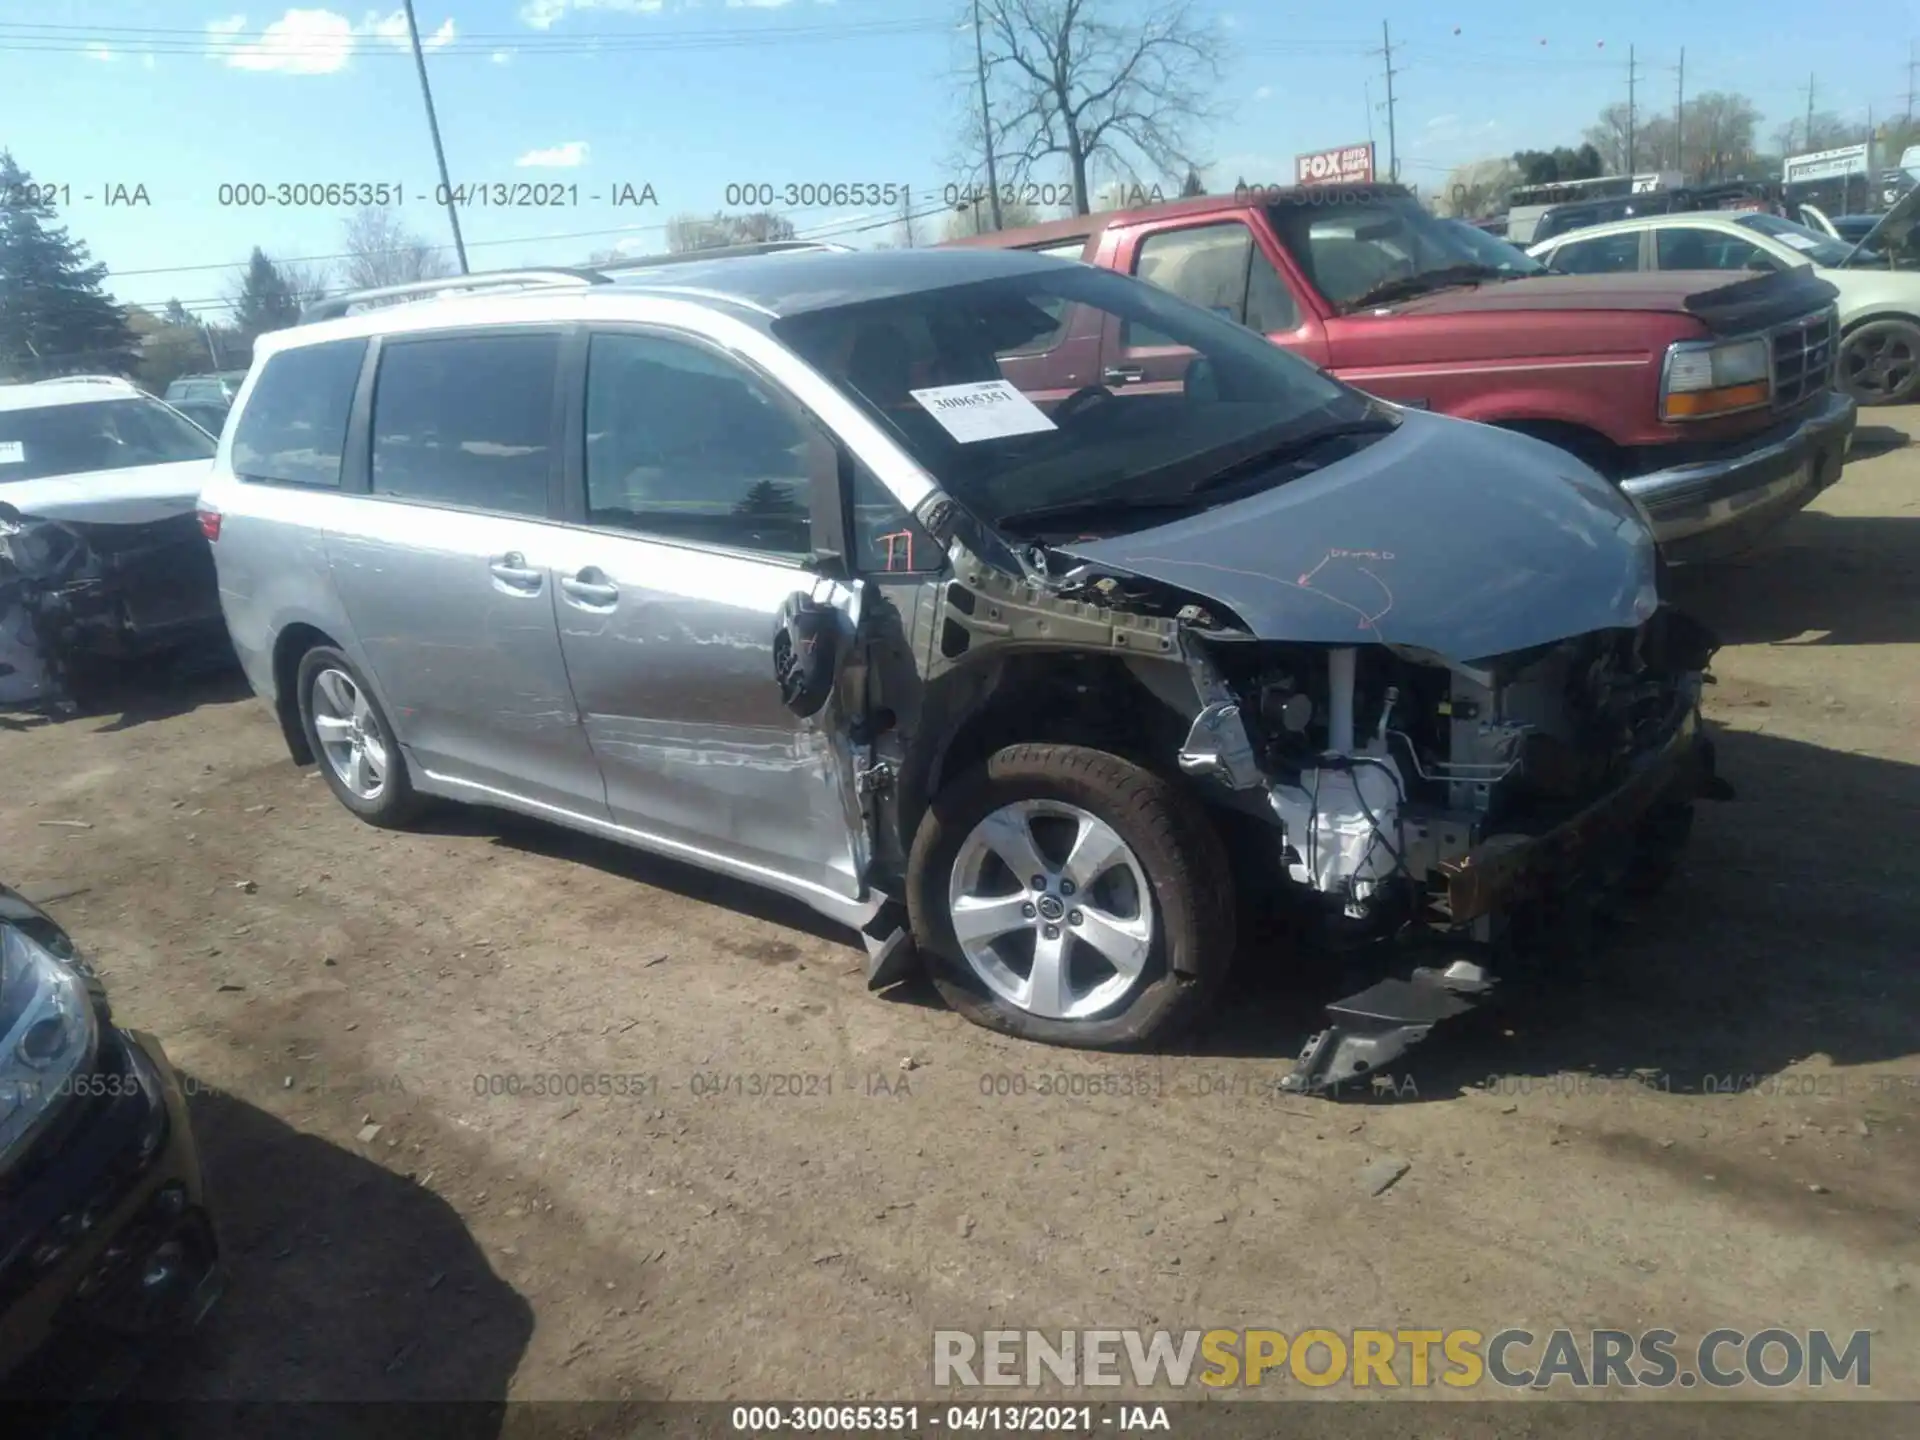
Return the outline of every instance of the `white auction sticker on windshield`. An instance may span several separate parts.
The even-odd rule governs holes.
[[[1786,233],[1778,236],[1783,242],[1796,249],[1805,252],[1816,248],[1819,242],[1815,237]]]
[[[914,400],[927,410],[955,440],[965,443],[1054,430],[1056,425],[1011,382],[1002,379],[913,390],[909,392]]]
[[[20,441],[6,441],[0,443],[0,464],[21,464],[25,462],[24,443]]]

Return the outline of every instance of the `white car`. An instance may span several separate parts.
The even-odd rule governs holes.
[[[1706,211],[1642,216],[1569,232],[1532,246],[1527,253],[1560,271],[1578,274],[1652,270],[1764,272],[1809,265],[1839,291],[1838,309],[1842,332],[1836,383],[1862,404],[1899,404],[1920,400],[1920,270],[1893,268],[1905,258],[1920,201],[1920,189],[1906,195],[1857,246],[1807,226],[1761,212]]]
[[[210,553],[194,509],[218,444],[205,430],[126,380],[110,377],[80,377],[0,387],[0,707],[57,705],[70,702],[81,672],[108,668],[129,656],[168,650],[220,631],[221,619]]]

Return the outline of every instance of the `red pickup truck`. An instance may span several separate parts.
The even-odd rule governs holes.
[[[1856,405],[1834,389],[1838,292],[1807,269],[1744,278],[1717,272],[1561,275],[1472,226],[1431,216],[1403,186],[1252,191],[1061,220],[951,243],[1051,253],[1139,276],[1245,324],[1353,385],[1395,403],[1528,432],[1565,448],[1621,486],[1645,508],[1670,561],[1709,561],[1743,550],[1839,478],[1853,434]],[[1120,393],[1178,386],[1190,352],[1089,313],[1064,319],[1044,349],[1002,358],[1002,371],[1030,394],[1101,385]]]

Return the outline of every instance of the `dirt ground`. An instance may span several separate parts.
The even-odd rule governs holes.
[[[1920,1399],[1920,972],[1920,732],[1920,409],[1873,413],[1845,479],[1761,556],[1681,581],[1680,596],[1726,637],[1708,704],[1737,801],[1704,808],[1682,883],[1594,959],[1500,1013],[1411,1051],[1398,1093],[1336,1104],[1273,1094],[1329,992],[1281,952],[1250,945],[1222,1018],[1176,1054],[1104,1058],[1027,1046],[966,1025],[923,988],[882,1000],[866,993],[854,940],[784,903],[677,866],[486,812],[447,812],[418,833],[386,834],[359,823],[286,753],[267,710],[229,680],[150,698],[120,716],[0,725],[0,874],[53,912],[99,960],[122,1021],[159,1035],[187,1079],[235,1278],[201,1334],[138,1383],[146,1396],[217,1398],[931,1398],[935,1328],[1465,1326],[1873,1329],[1876,1394]],[[613,1094],[530,1095],[540,1075],[627,1077]],[[1411,1162],[1397,1186],[1370,1197],[1359,1173],[1382,1155]],[[1107,1075],[1127,1094],[1072,1093]]]

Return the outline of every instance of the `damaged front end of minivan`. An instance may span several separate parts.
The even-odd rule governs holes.
[[[83,522],[26,515],[0,502],[0,708],[64,713],[74,709],[88,681],[123,661],[218,638],[222,629],[209,549],[193,511],[138,523]]]
[[[1554,947],[1617,892],[1653,885],[1670,871],[1689,834],[1696,799],[1728,797],[1700,718],[1700,691],[1718,642],[1703,625],[1659,600],[1657,553],[1642,515],[1606,482],[1528,440],[1413,414],[1398,441],[1221,510],[1094,542],[1009,547],[942,500],[924,519],[955,567],[920,604],[910,628],[922,693],[894,734],[908,812],[960,762],[933,758],[996,706],[1052,738],[1112,747],[1186,783],[1237,837],[1266,837],[1274,886],[1305,904],[1326,940],[1381,955],[1377,981],[1334,1003],[1282,1088],[1316,1093],[1381,1070],[1438,1024],[1487,1000],[1508,957]]]

